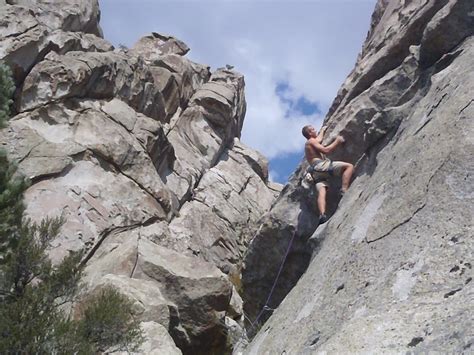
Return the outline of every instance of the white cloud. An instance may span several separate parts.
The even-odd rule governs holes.
[[[353,66],[369,26],[370,16],[376,0],[277,1],[263,0],[244,1],[240,0],[214,1],[149,1],[101,0],[104,36],[115,44],[122,43],[130,46],[140,37],[152,31],[171,34],[187,43],[192,50],[187,57],[198,62],[209,64],[214,68],[230,64],[245,75],[246,85],[247,113],[242,134],[242,141],[271,158],[287,153],[301,151],[304,140],[301,134],[301,127],[306,124],[320,125],[323,117],[316,114],[306,116],[290,108],[289,103],[282,100],[275,92],[278,83],[285,82],[289,87],[284,95],[296,101],[301,96],[316,103],[325,114],[343,81]]]
[[[280,175],[274,170],[270,170],[269,173],[269,180],[273,182],[278,182],[280,177]]]

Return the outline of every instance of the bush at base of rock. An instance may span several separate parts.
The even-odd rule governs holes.
[[[112,287],[106,287],[97,294],[87,299],[85,304],[86,308],[82,311],[81,318],[77,323],[77,329],[79,337],[87,340],[94,345],[96,350],[101,351],[137,351],[143,341],[142,332],[140,328],[140,323],[132,314],[133,303],[128,298]]]

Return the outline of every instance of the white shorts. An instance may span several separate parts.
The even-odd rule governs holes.
[[[322,187],[328,188],[329,186],[328,180],[332,176],[341,176],[343,168],[345,164],[339,161],[331,161],[327,159],[324,160],[318,159],[313,162],[310,168],[313,172],[311,174],[315,182],[315,185],[318,193]]]

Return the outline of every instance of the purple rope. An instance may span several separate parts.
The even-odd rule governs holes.
[[[264,311],[268,309],[268,303],[270,300],[275,288],[280,275],[282,271],[284,265],[287,258],[296,234],[296,230],[293,234],[291,239],[288,245],[286,252],[279,269],[270,292],[265,303],[265,304],[255,320],[251,325],[251,330],[257,324]]]

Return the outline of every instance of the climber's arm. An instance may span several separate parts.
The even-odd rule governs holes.
[[[322,145],[317,139],[311,140],[310,144],[318,151],[324,154],[328,154],[335,150],[336,147],[341,144],[345,142],[344,138],[341,136],[337,136],[335,140],[330,144],[326,146]]]
[[[317,142],[320,143],[323,141],[325,130],[326,132],[327,127],[325,126],[323,126],[319,132],[317,137],[316,138]]]

